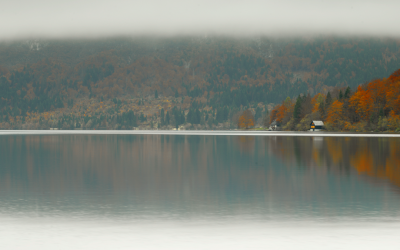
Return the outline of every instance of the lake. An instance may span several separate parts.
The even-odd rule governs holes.
[[[0,141],[0,249],[239,249],[320,249],[359,248],[360,244],[366,249],[398,249],[400,230],[400,137],[350,137],[345,135],[332,137],[316,136],[287,136],[227,134],[120,134],[23,134],[1,132]]]

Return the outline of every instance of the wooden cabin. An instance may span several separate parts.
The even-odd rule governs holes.
[[[320,131],[324,129],[324,123],[321,121],[312,121],[310,125],[310,131]]]

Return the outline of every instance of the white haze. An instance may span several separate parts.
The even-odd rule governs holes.
[[[29,220],[11,219],[0,218],[0,245],[1,249],[66,250],[94,249],[98,250],[107,249],[142,249],[147,250],[172,249],[176,250],[185,249],[197,250],[210,249],[228,249],[232,250],[253,249],[281,249],[314,250],[349,249],[376,250],[381,249],[390,250],[399,249],[398,236],[400,232],[400,226],[396,223],[391,224],[379,223],[316,223],[311,221],[278,223],[270,222],[253,222],[245,221],[227,222],[215,220],[165,221],[153,221],[147,222],[137,221],[115,222],[101,220],[91,221],[84,219],[77,220],[66,218],[33,218]]]
[[[365,1],[360,0],[346,1],[307,0],[299,1],[288,0],[276,1],[211,0],[192,1],[166,0],[127,1],[121,0],[36,0],[3,0],[0,9],[0,40],[8,40],[31,37],[54,38],[73,38],[142,35],[159,35],[163,36],[178,35],[210,35],[214,34],[236,36],[259,35],[339,35],[400,37],[400,16],[397,12],[400,8],[400,1]]]

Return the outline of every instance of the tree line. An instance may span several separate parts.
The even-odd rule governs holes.
[[[336,88],[326,94],[319,93],[312,97],[308,94],[300,95],[294,100],[289,97],[284,100],[281,104],[275,106],[270,115],[269,124],[275,121],[283,130],[308,130],[312,120],[320,120],[324,121],[326,130],[333,131],[352,131],[356,132],[377,131],[400,131],[400,68],[387,78],[376,79],[360,85],[354,91],[350,87]]]

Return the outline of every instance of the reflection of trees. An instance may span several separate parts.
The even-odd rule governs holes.
[[[265,139],[269,142],[272,153],[277,156],[288,165],[292,165],[317,169],[317,171],[324,171],[328,170],[340,173],[350,171],[350,167],[360,174],[366,174],[370,176],[389,179],[393,183],[400,187],[400,141],[395,138],[364,138],[312,137],[277,137],[272,139]]]
[[[255,142],[254,137],[246,136],[238,136],[234,138],[237,145],[239,146],[240,152],[251,152],[254,150],[254,146]]]
[[[262,163],[266,162],[265,145],[263,141],[258,141],[256,149],[262,153],[254,151],[255,139],[220,136],[185,136],[151,135],[126,136],[108,135],[90,136],[86,135],[70,135],[66,136],[8,136],[0,138],[0,158],[6,162],[0,169],[0,190],[9,189],[16,187],[27,192],[40,193],[44,192],[59,195],[76,192],[124,193],[147,202],[148,200],[182,201],[182,197],[188,198],[197,204],[210,203],[212,199],[227,197],[237,192],[239,197],[243,192],[250,192],[256,190],[261,193],[266,187],[266,169],[262,167]],[[214,189],[223,193],[215,194]]]
[[[386,178],[396,185],[400,187],[400,158],[398,153],[399,151],[400,142],[395,138],[383,138],[365,139],[365,137],[353,151],[350,157],[350,164],[356,169],[358,173],[380,178]]]
[[[0,168],[0,191],[15,190],[30,194],[40,194],[45,193],[55,198],[75,194],[87,193],[90,197],[82,197],[87,202],[112,204],[129,203],[151,205],[165,204],[181,208],[185,207],[195,211],[201,210],[204,206],[234,203],[243,206],[260,207],[258,202],[280,205],[279,210],[290,210],[299,202],[307,202],[324,201],[342,192],[340,185],[335,186],[326,171],[338,174],[347,173],[352,170],[371,176],[388,178],[391,182],[399,186],[400,142],[396,139],[360,138],[288,137],[191,136],[147,135],[127,136],[115,135],[68,135],[64,136],[0,136],[0,157],[2,161]],[[282,197],[286,199],[275,204],[268,199],[278,199]],[[255,195],[263,196],[263,199],[251,199]],[[92,193],[101,195],[91,197]],[[114,194],[109,196],[102,194]]]

